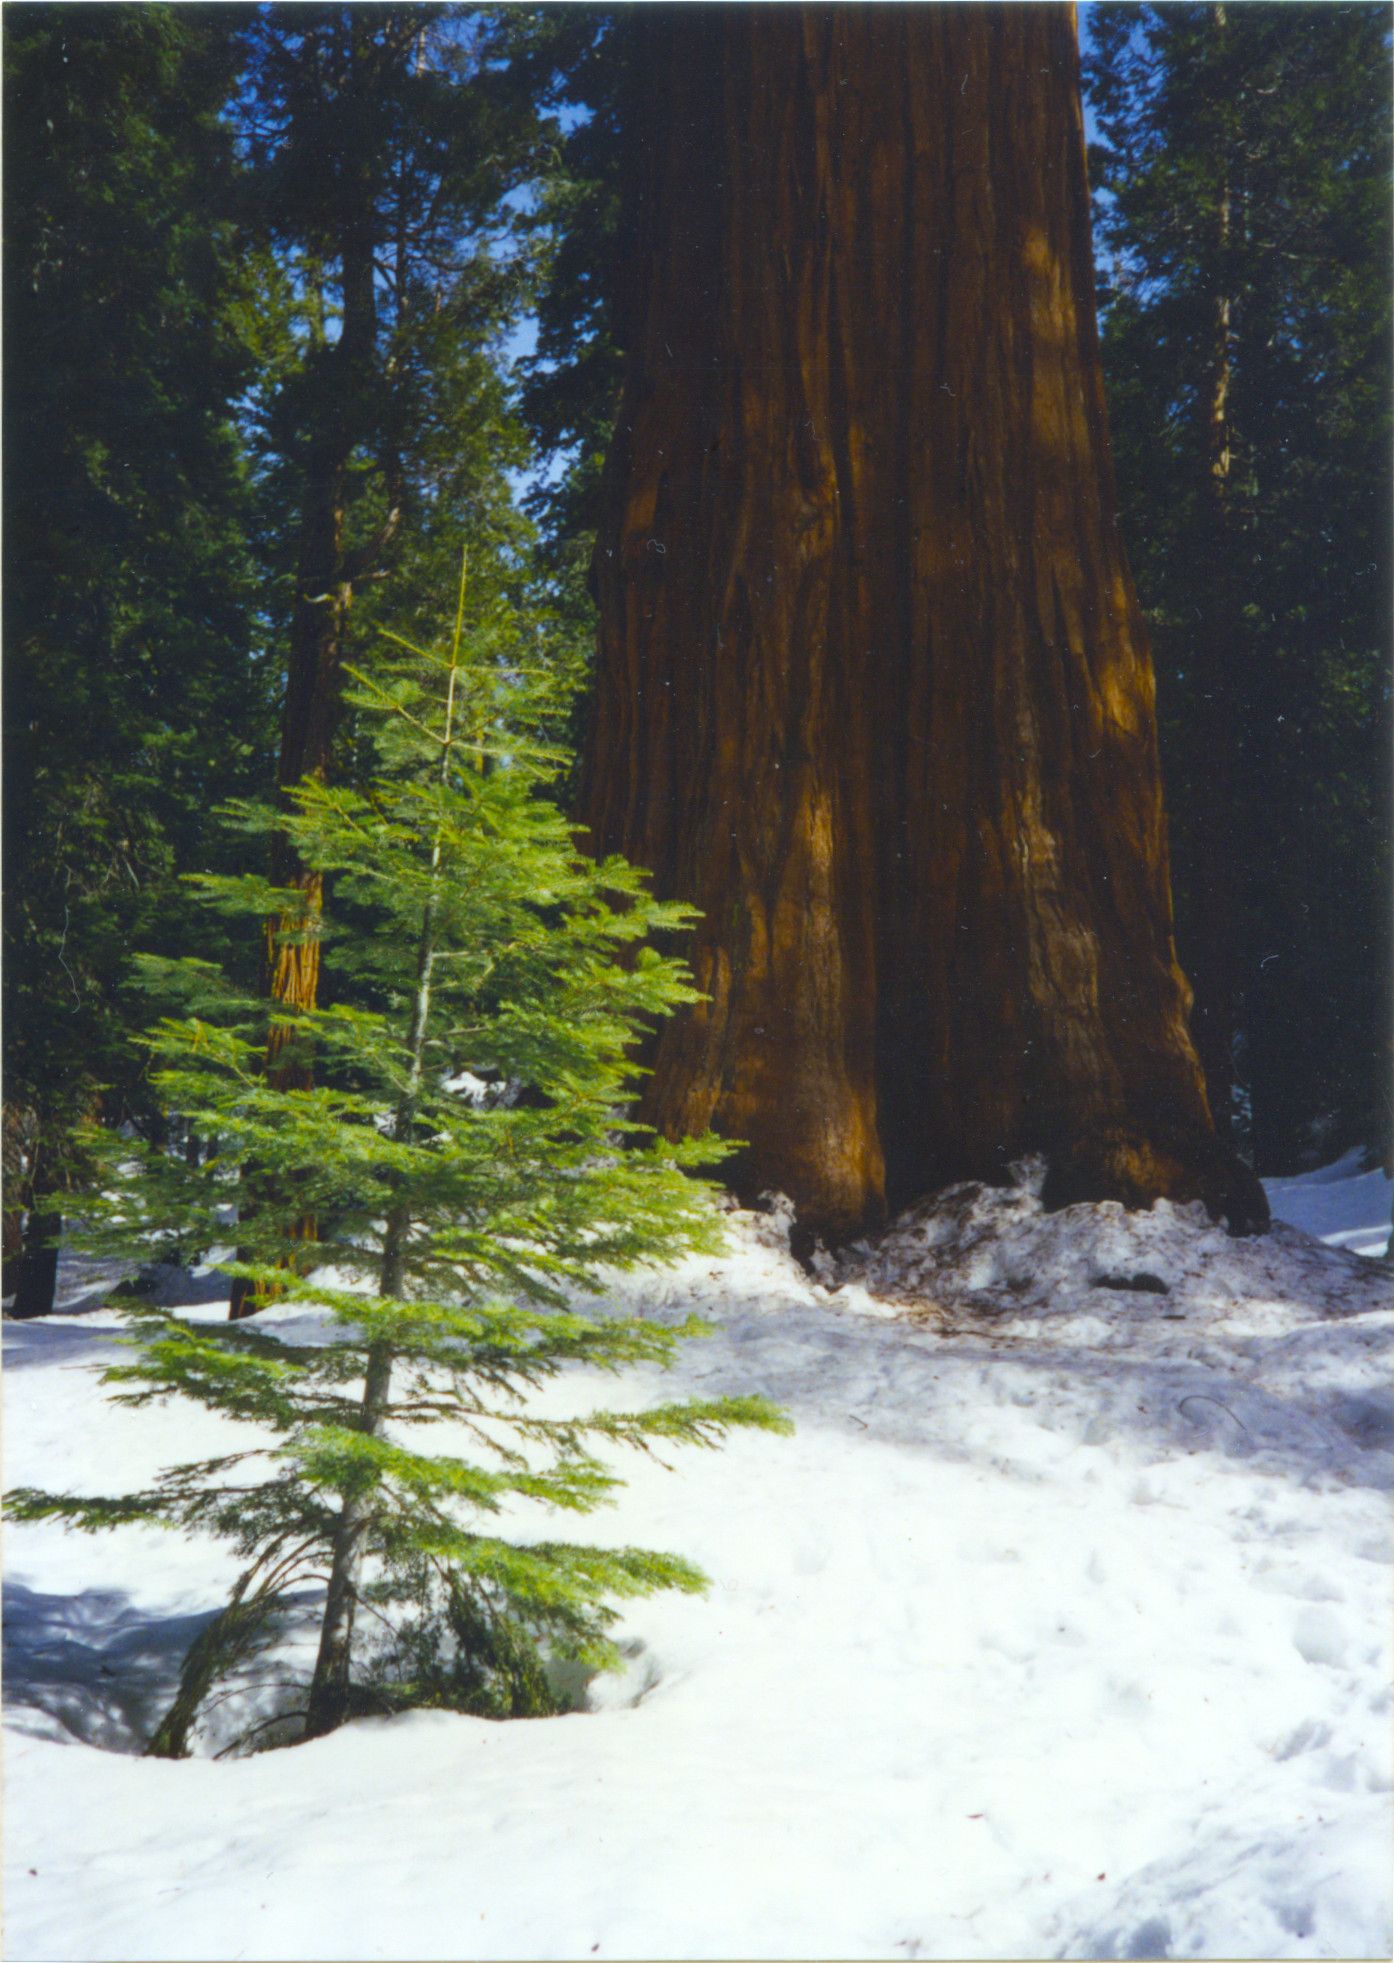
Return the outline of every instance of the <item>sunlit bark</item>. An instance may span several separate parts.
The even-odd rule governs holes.
[[[642,14],[627,220],[626,379],[596,556],[602,627],[583,804],[597,847],[624,851],[705,913],[692,952],[707,1002],[664,1029],[642,1114],[671,1136],[714,1125],[748,1142],[735,1181],[789,1192],[808,1231],[847,1233],[950,1177],[995,1175],[1024,1150],[1048,1153],[1052,1196],[1201,1197],[1242,1225],[1263,1217],[1262,1191],[1214,1138],[1174,951],[1149,648],[1116,530],[1093,301],[1091,247],[1073,19],[1064,7],[667,8]]]

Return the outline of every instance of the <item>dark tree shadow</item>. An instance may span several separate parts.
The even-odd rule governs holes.
[[[10,1726],[52,1738],[67,1737],[108,1751],[140,1753],[174,1694],[184,1656],[197,1635],[212,1618],[212,1612],[159,1617],[133,1603],[123,1590],[90,1589],[76,1595],[45,1594],[13,1580],[5,1584],[3,1610],[5,1699]]]
[[[121,1353],[114,1347],[122,1332],[114,1321],[104,1321],[99,1325],[46,1320],[37,1322],[6,1322],[4,1332],[4,1367],[6,1374],[38,1366],[53,1368],[102,1367],[117,1360]]]

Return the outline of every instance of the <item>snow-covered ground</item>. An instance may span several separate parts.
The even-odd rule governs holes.
[[[318,1744],[236,1761],[147,1762],[134,1754],[199,1620],[218,1605],[233,1570],[219,1550],[139,1528],[88,1539],[47,1525],[8,1530],[7,1956],[14,1962],[148,1958],[1390,1956],[1392,1287],[1377,1252],[1389,1232],[1390,1182],[1345,1163],[1270,1190],[1284,1226],[1262,1240],[1231,1242],[1191,1210],[1084,1207],[1045,1217],[1028,1186],[1000,1195],[962,1189],[903,1221],[881,1250],[810,1279],[789,1259],[778,1216],[736,1216],[730,1256],[625,1285],[624,1299],[658,1316],[699,1308],[724,1324],[668,1377],[641,1377],[630,1398],[729,1388],[767,1391],[797,1420],[792,1440],[751,1434],[665,1470],[634,1460],[619,1508],[591,1522],[596,1538],[680,1550],[712,1575],[710,1596],[642,1601],[628,1614],[629,1673],[595,1685],[587,1712],[502,1725],[440,1713],[358,1723]],[[119,1491],[227,1432],[185,1407],[130,1412],[107,1404],[94,1376],[119,1326],[87,1274],[70,1267],[68,1313],[6,1328],[6,1482]],[[551,1401],[612,1404],[614,1385],[571,1377]]]

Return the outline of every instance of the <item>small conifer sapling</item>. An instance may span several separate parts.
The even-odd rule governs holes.
[[[377,769],[364,788],[303,782],[289,812],[237,807],[250,834],[284,826],[302,863],[322,869],[334,896],[330,914],[287,929],[326,935],[337,999],[280,1021],[276,1039],[314,1051],[313,1085],[281,1089],[264,1074],[267,1009],[208,962],[145,963],[150,985],[178,993],[179,1007],[146,1037],[164,1104],[220,1150],[202,1163],[129,1145],[89,1235],[94,1245],[131,1251],[176,1235],[277,1301],[252,1323],[201,1320],[146,1307],[133,1314],[135,1354],[106,1373],[118,1397],[137,1405],[181,1395],[271,1439],[167,1470],[149,1490],[110,1498],[23,1492],[11,1498],[14,1518],[61,1517],[84,1529],[148,1520],[225,1537],[247,1563],[227,1606],[195,1642],[152,1752],[181,1757],[212,1688],[283,1637],[313,1583],[323,1588],[316,1657],[301,1699],[254,1726],[268,1743],[323,1735],[356,1713],[431,1703],[498,1715],[555,1709],[547,1658],[613,1666],[615,1600],[704,1582],[688,1561],[649,1551],[507,1537],[488,1528],[521,1500],[580,1514],[606,1501],[619,1482],[601,1447],[715,1443],[731,1425],[788,1428],[763,1397],[741,1396],[557,1417],[531,1396],[567,1365],[663,1364],[700,1326],[585,1313],[576,1304],[613,1269],[715,1248],[721,1236],[709,1189],[688,1170],[721,1155],[714,1139],[676,1144],[638,1133],[624,1116],[637,1072],[629,1053],[643,1024],[694,998],[680,964],[649,943],[690,919],[688,908],[656,902],[634,867],[585,859],[547,790],[567,761],[541,734],[558,711],[549,675],[515,658],[501,615],[483,624],[484,659],[463,658],[464,576],[451,642],[441,654],[396,639],[393,657],[356,677],[355,703],[373,729]],[[196,882],[207,904],[252,922],[290,913],[295,894],[250,875]],[[257,1166],[257,1206],[234,1230],[228,1216],[243,1165]],[[318,1242],[300,1237],[307,1213],[318,1221]]]

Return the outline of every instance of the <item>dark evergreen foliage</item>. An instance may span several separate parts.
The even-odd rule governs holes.
[[[1103,255],[1104,349],[1125,536],[1154,629],[1182,959],[1204,988],[1216,955],[1206,889],[1226,892],[1231,949],[1221,950],[1240,1081],[1238,1109],[1262,1172],[1282,1172],[1355,1143],[1388,1148],[1390,470],[1391,410],[1389,13],[1382,5],[1094,6],[1087,77],[1102,137],[1091,158]],[[1218,522],[1207,423],[1217,374],[1216,309],[1226,301],[1226,513]]]
[[[628,89],[633,88],[634,21],[624,9],[579,6],[508,8],[492,16],[500,50],[554,122],[551,142],[523,226],[538,259],[535,350],[522,361],[521,407],[545,468],[525,500],[541,531],[541,556],[554,606],[578,642],[593,642],[594,612],[591,571],[601,474],[618,406],[621,376],[623,254],[621,250],[620,186]]]
[[[620,378],[622,256],[617,251],[626,92],[632,85],[633,24],[625,13],[590,6],[510,10],[500,25],[509,58],[560,114],[561,127],[530,223],[546,244],[544,277],[537,303],[537,348],[528,366],[523,400],[544,455],[568,460],[572,468],[536,493],[533,505],[549,519],[549,533],[579,535],[595,527],[594,494],[618,401]]]
[[[324,589],[341,581],[357,601],[338,638],[339,658],[368,643],[377,622],[419,630],[418,594],[442,587],[462,537],[474,551],[477,587],[530,618],[554,661],[574,631],[537,588],[530,530],[511,489],[532,454],[498,352],[532,280],[509,192],[535,166],[542,127],[520,78],[494,58],[479,19],[440,7],[199,9],[119,5],[30,9],[7,32],[8,281],[6,631],[6,1256],[29,1219],[15,1313],[44,1313],[52,1300],[52,1237],[62,1196],[88,1181],[74,1127],[85,1116],[160,1124],[128,1037],[135,1009],[122,985],[131,946],[227,955],[254,977],[260,936],[234,952],[193,916],[175,874],[219,861],[216,809],[229,794],[266,787],[275,772],[275,722],[292,672],[296,581],[312,570],[311,616]],[[312,481],[343,514],[333,565],[304,552]],[[370,274],[354,305],[345,280],[366,262]],[[324,721],[336,722],[337,682],[328,676]],[[340,731],[351,768],[356,736]]]
[[[509,477],[529,463],[528,441],[512,414],[497,348],[531,291],[532,261],[520,241],[511,195],[538,167],[545,130],[518,78],[494,58],[480,20],[454,8],[407,6],[276,6],[259,12],[247,33],[243,93],[231,111],[247,151],[250,219],[272,255],[286,319],[257,380],[251,425],[263,474],[267,553],[281,586],[281,620],[288,621],[309,485],[329,453],[344,460],[335,485],[343,513],[338,572],[361,601],[386,583],[408,610],[449,578],[448,559],[466,536],[480,567],[492,551],[520,556],[527,537],[510,498]]]
[[[34,1192],[62,1194],[85,1176],[74,1127],[91,1112],[148,1120],[152,1112],[127,1042],[121,982],[132,943],[180,951],[189,913],[174,880],[179,869],[218,862],[213,806],[264,779],[269,731],[268,681],[254,618],[248,487],[233,413],[250,374],[231,135],[220,117],[235,71],[226,19],[218,9],[119,5],[20,8],[5,23],[6,293],[5,756],[5,968],[7,1251]],[[33,1268],[52,1209],[31,1209],[27,1268]],[[20,1281],[20,1309],[42,1314],[52,1290]]]

